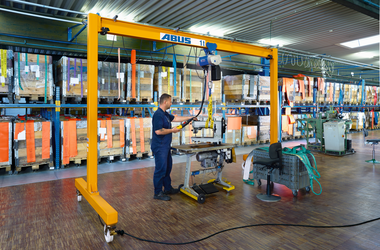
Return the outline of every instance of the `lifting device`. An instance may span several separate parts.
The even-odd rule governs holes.
[[[79,202],[84,197],[91,205],[103,220],[105,222],[104,231],[105,238],[108,243],[112,241],[118,219],[118,212],[108,204],[99,194],[97,182],[97,174],[98,154],[97,150],[98,136],[97,130],[98,102],[98,73],[97,69],[98,55],[98,34],[110,34],[154,41],[161,41],[168,43],[206,48],[206,42],[217,44],[219,51],[235,53],[260,57],[270,59],[270,75],[271,79],[270,106],[271,130],[270,139],[270,143],[274,143],[278,141],[278,88],[277,80],[278,68],[278,53],[277,48],[266,48],[234,41],[194,34],[185,32],[129,22],[121,21],[115,19],[103,18],[95,14],[89,14],[87,26],[87,50],[88,70],[87,129],[88,142],[87,165],[87,182],[82,178],[75,179],[75,188],[76,186]]]

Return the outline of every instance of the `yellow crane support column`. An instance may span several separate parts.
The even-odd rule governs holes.
[[[278,89],[278,52],[277,48],[273,48],[272,51],[272,58],[270,61],[270,122],[271,120],[270,127],[270,143],[272,144],[278,142],[278,129],[279,121],[278,122],[279,115],[278,113],[279,109],[279,104],[278,100],[279,96]]]
[[[87,47],[88,85],[87,108],[87,135],[88,139],[87,166],[87,182],[82,178],[75,179],[75,185],[81,196],[82,194],[104,221],[107,226],[112,226],[117,223],[118,215],[117,211],[110,206],[99,194],[97,185],[98,169],[98,147],[97,149],[98,141],[97,123],[98,113],[98,70],[97,72],[98,64],[98,32],[100,29],[101,18],[97,15],[92,14],[88,15],[87,40]]]

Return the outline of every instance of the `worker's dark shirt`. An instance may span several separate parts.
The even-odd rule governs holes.
[[[153,134],[151,147],[152,151],[154,151],[160,148],[165,149],[170,149],[170,147],[172,140],[172,133],[164,135],[158,135],[154,132],[163,128],[166,129],[171,129],[171,122],[174,118],[174,116],[166,112],[165,112],[160,108],[159,107],[155,113],[154,113],[152,121],[153,127]]]

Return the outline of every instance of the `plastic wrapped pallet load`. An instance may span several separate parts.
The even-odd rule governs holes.
[[[227,116],[227,130],[225,134],[225,139],[226,143],[236,144],[237,145],[241,145],[241,141],[242,135],[241,137],[242,123],[242,117]]]
[[[0,141],[0,168],[5,168],[6,171],[11,171],[12,163],[12,123],[13,117],[5,116],[0,116],[0,135],[2,139]]]
[[[365,123],[365,113],[363,112],[351,112],[351,120],[353,124],[352,125],[351,129],[354,130],[362,130]]]
[[[13,86],[12,82],[13,76],[13,59],[14,55],[12,50],[6,50],[1,49],[0,52],[0,95],[4,95],[8,97],[10,103],[14,102],[13,101],[13,90],[12,86]]]
[[[257,86],[257,100],[260,101],[270,101],[270,77],[268,76],[263,76],[257,75],[256,77],[255,75],[255,80],[256,84],[253,84]]]
[[[121,63],[118,66],[118,63],[110,62],[98,61],[98,98],[107,100],[107,102],[113,102],[116,100],[120,101],[125,100],[126,82],[125,78],[127,71],[127,66],[125,63]],[[119,72],[119,67],[120,65],[120,75]],[[120,79],[120,86],[119,83],[119,77]]]
[[[115,157],[119,157],[123,160],[125,157],[125,119],[119,117],[107,115],[103,118],[98,118],[98,134],[99,138],[98,145],[98,156],[99,160],[102,158],[106,158],[110,161],[114,160]]]
[[[71,162],[74,162],[76,164],[81,164],[83,160],[87,160],[87,142],[88,144],[87,135],[87,119],[80,119],[73,117],[65,117],[61,119],[61,149],[62,165],[67,165]]]
[[[171,145],[174,146],[181,145],[182,143],[181,144],[182,133],[180,132],[176,133],[173,133],[172,136],[172,141]],[[172,128],[180,125],[182,123],[178,122],[172,122],[171,124]]]
[[[57,76],[55,80],[55,85],[61,87],[62,99],[63,103],[66,102],[66,98],[74,98],[75,101],[79,102],[83,98],[87,98],[87,59],[72,58],[64,56],[57,62]]]
[[[153,93],[154,95],[153,87],[153,83],[155,68],[155,66],[153,65],[136,64],[135,81],[134,83],[136,87],[136,95],[134,98],[132,95],[132,75],[133,77],[132,70],[132,64],[128,63],[127,67],[128,67],[127,87],[127,91],[126,96],[128,101],[135,98],[135,100],[140,102],[144,101],[151,102],[153,101]]]
[[[152,127],[152,118],[126,118],[122,121],[125,121],[126,133],[126,146],[125,155],[128,160],[132,155],[136,155],[137,158],[141,158],[145,154],[152,156],[151,146],[152,132],[153,134]]]
[[[344,103],[347,104],[351,104],[352,102],[352,89],[351,84],[344,84]]]
[[[223,82],[224,90],[223,92],[225,96],[225,101],[233,102],[252,101],[257,101],[257,84],[259,81],[259,76],[243,74],[244,75],[223,76]]]
[[[39,169],[43,165],[48,165],[48,167],[53,167],[53,157],[51,144],[52,132],[52,125],[51,121],[46,120],[42,118],[36,117],[27,117],[27,119],[24,117],[20,117],[14,121],[14,144],[15,166],[15,171],[20,171],[24,167],[32,167],[32,169]]]
[[[251,125],[244,125],[243,123],[242,128],[242,141],[241,139],[242,145],[251,145],[257,143],[257,126]]]
[[[172,96],[172,100],[173,102],[178,101],[182,101],[181,84],[182,83],[181,78],[181,69],[178,69],[178,67],[175,71],[173,67],[169,67],[160,66],[155,68],[154,81],[154,91],[157,91],[158,97],[157,95],[158,99],[162,94],[166,93]]]
[[[270,116],[259,116],[258,119],[258,130],[259,130],[258,134],[258,138],[259,142],[264,143],[265,143],[270,140]]]
[[[40,98],[47,102],[53,102],[54,85],[53,81],[53,77],[52,56],[24,53],[14,52],[14,68],[15,74],[14,88],[15,98],[16,102],[23,97],[27,97],[33,100],[37,100]]]

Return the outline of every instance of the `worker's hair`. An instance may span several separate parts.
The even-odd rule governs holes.
[[[161,104],[165,103],[163,102],[171,98],[171,95],[165,93],[161,95],[160,100],[160,104]]]

